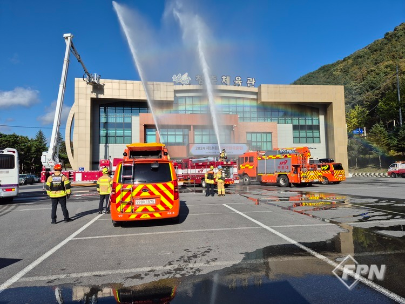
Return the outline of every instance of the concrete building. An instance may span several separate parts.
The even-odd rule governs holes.
[[[163,142],[167,145],[172,158],[196,157],[218,155],[217,138],[213,128],[208,102],[204,92],[204,87],[199,85],[175,85],[171,82],[152,82],[147,85],[157,119],[161,138],[157,134],[154,120],[148,105],[145,92],[140,81],[102,80],[104,86],[96,88],[86,84],[82,79],[75,79],[75,100],[68,117],[65,137],[70,163],[75,170],[82,166],[86,170],[98,169],[99,159],[120,158],[126,145],[135,142]],[[298,85],[271,85],[263,84],[258,87],[248,87],[221,85],[215,86],[215,100],[218,113],[220,144],[227,150],[228,156],[235,157],[247,150],[267,150],[278,148],[310,146],[313,159],[329,157],[341,163],[348,169],[344,92],[344,86]]]

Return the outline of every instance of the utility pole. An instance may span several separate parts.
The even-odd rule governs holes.
[[[397,88],[398,95],[399,109],[399,122],[401,128],[402,126],[402,112],[401,107],[400,90],[399,82],[398,69],[398,63],[396,66]]]

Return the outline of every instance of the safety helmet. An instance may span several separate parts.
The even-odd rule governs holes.
[[[222,151],[225,151],[225,149],[222,149]]]
[[[212,166],[210,166],[210,169],[213,170],[215,168]]]
[[[219,167],[218,165],[218,169],[221,170],[222,168],[221,164]]]
[[[107,174],[108,172],[108,168],[104,167],[102,170],[103,175],[104,174]]]
[[[57,171],[61,171],[62,169],[62,168],[61,164],[55,164],[54,166],[54,170]]]

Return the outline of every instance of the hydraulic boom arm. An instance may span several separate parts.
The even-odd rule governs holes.
[[[71,34],[64,34],[63,36],[65,40],[66,46],[65,54],[58,94],[53,125],[52,134],[50,139],[50,143],[48,151],[42,153],[41,162],[45,168],[52,168],[55,164],[59,162],[58,137],[59,132],[62,108],[63,104],[69,65],[70,50],[73,54],[81,64],[84,70],[86,77],[84,75],[83,78],[88,84],[95,85],[100,85],[100,76],[96,74],[91,75],[86,68],[80,56],[74,46],[72,41],[73,35]]]

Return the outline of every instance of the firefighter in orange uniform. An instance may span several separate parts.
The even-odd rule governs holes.
[[[57,216],[56,217],[57,204],[60,203],[64,217],[64,221],[69,222],[73,220],[68,217],[70,216],[66,207],[66,198],[69,198],[71,193],[71,186],[69,181],[67,177],[61,173],[62,169],[61,164],[55,164],[54,169],[54,174],[48,177],[45,187],[47,194],[51,199],[52,203],[52,209],[51,214],[52,220],[51,224],[56,224],[56,220]]]
[[[206,190],[206,196],[214,196],[214,186],[215,178],[214,167],[210,165],[210,169],[206,172],[205,176]]]
[[[110,212],[110,206],[109,202],[112,186],[113,179],[108,175],[108,167],[107,169],[106,167],[102,169],[103,176],[100,177],[97,181],[97,190],[100,195],[99,208],[99,214],[103,214],[103,210],[104,200],[106,200],[106,208],[105,212],[108,213]]]
[[[217,182],[218,196],[225,196],[225,189],[224,185],[225,179],[223,175],[222,166],[218,166],[218,170],[215,176],[216,182]]]

